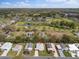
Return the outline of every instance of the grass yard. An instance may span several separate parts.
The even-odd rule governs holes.
[[[0,56],[3,52],[4,51],[0,51]]]
[[[17,52],[12,51],[12,49],[8,52],[8,56],[12,57],[16,56]]]
[[[39,56],[53,56],[53,53],[51,51],[50,55],[46,50],[46,49],[43,51],[39,51]]]

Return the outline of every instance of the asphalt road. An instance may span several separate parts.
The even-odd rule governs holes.
[[[13,58],[7,56],[3,57],[5,56],[0,56],[0,59],[11,59]]]
[[[44,57],[40,56],[42,57],[28,57],[26,56],[22,59],[79,59],[79,58],[67,57],[63,58],[65,57],[54,57],[48,56]],[[7,56],[5,57],[0,57],[0,59],[12,59],[12,58]]]
[[[45,57],[24,57],[24,59],[79,59],[79,58],[67,57],[66,58],[62,57],[53,57],[47,56]]]

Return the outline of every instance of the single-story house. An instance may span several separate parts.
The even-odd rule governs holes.
[[[32,31],[33,32],[28,32],[25,34],[29,37],[33,36],[34,32]]]
[[[69,49],[67,44],[60,43],[62,44],[60,44],[62,48],[62,50],[68,51]]]
[[[12,45],[12,43],[8,42],[5,43],[1,46],[1,50],[6,50],[11,49]]]
[[[27,43],[25,47],[25,50],[32,51],[33,49],[33,44],[31,43]]]
[[[18,43],[16,46],[11,49],[14,51],[19,51],[22,47],[22,45],[18,45]]]
[[[0,48],[2,46],[1,42],[0,44]]]
[[[53,51],[56,51],[55,45],[52,43],[51,43]]]
[[[76,36],[79,36],[79,32],[78,32],[74,34],[78,35]]]
[[[6,24],[2,24],[1,27],[1,28],[5,28],[6,26]]]
[[[29,17],[25,18],[26,22],[28,22],[32,21],[32,17]]]
[[[12,24],[16,22],[15,20],[12,20],[11,23]]]
[[[79,50],[76,46],[75,44],[68,44],[69,48],[69,51],[74,52],[75,52],[79,51]]]
[[[79,50],[79,43],[75,43],[76,46]]]
[[[37,43],[36,46],[35,50],[43,51],[45,48],[44,44],[42,43]]]
[[[56,46],[58,50],[62,50],[62,47],[60,45],[56,45]]]
[[[77,57],[79,57],[79,50],[77,53]]]
[[[63,54],[63,49],[59,43],[58,45],[56,45],[58,52],[60,57],[65,57],[64,52]]]
[[[53,50],[52,47],[51,43],[46,43],[46,47],[48,51],[52,51]]]
[[[62,50],[58,50],[60,58],[61,57],[65,57],[65,56]]]
[[[39,36],[44,37],[45,36],[45,32],[41,32],[40,31]]]
[[[47,43],[46,46],[48,51],[55,51],[55,45],[52,43]]]

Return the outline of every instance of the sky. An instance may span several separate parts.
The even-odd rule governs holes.
[[[0,0],[0,8],[79,8],[79,0]]]

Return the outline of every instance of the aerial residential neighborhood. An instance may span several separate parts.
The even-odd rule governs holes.
[[[64,58],[68,59],[68,58],[72,59],[73,58],[79,58],[79,14],[75,12],[79,12],[77,10],[73,9],[66,9],[68,10],[64,9],[19,9],[13,8],[15,9],[0,9],[1,12],[0,16],[1,14],[0,21],[0,58],[2,59],[6,58],[11,59],[11,58],[16,59],[31,59],[35,58],[44,59],[49,58],[47,59],[57,58],[59,59]],[[39,10],[40,10],[38,14],[37,11]],[[74,12],[69,12],[72,10]],[[32,10],[34,11],[31,11]]]
[[[79,59],[79,0],[0,0],[0,59]]]

